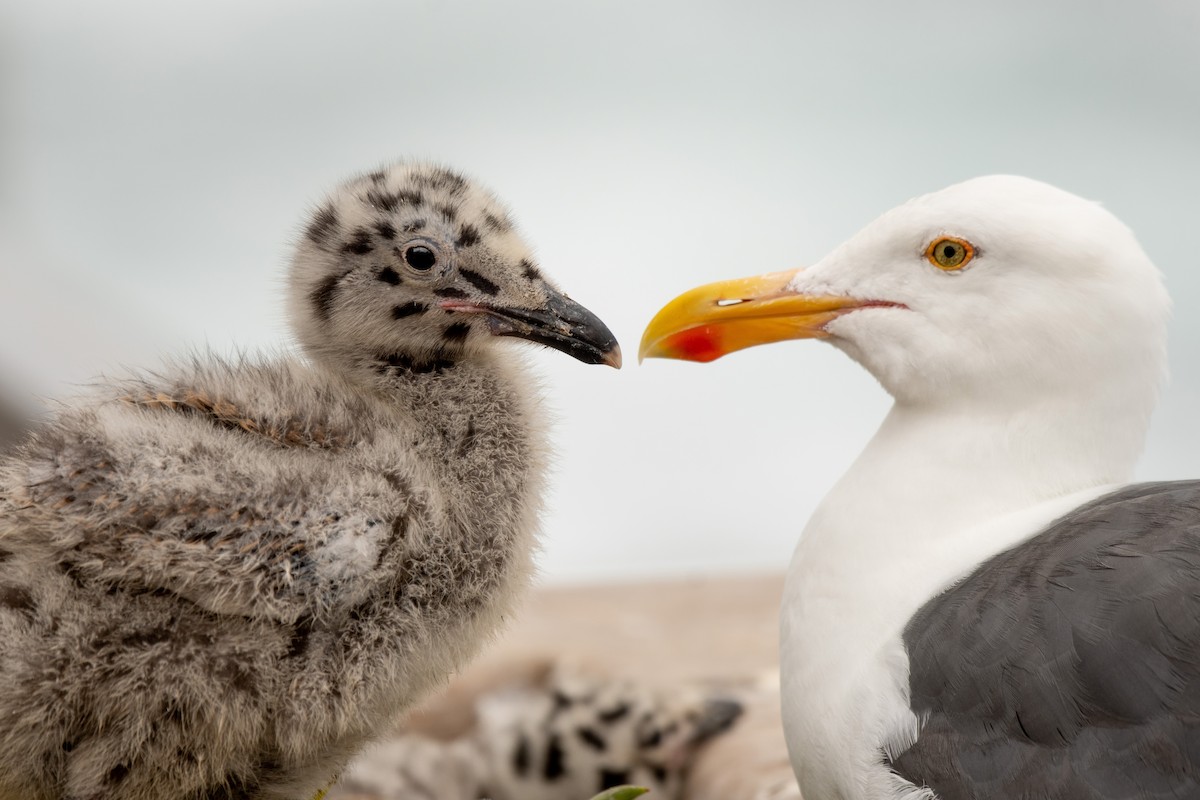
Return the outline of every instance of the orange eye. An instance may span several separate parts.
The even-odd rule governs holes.
[[[953,271],[961,269],[967,265],[975,255],[975,249],[971,243],[961,238],[947,236],[936,239],[930,244],[925,252],[925,256],[934,266],[946,271]]]

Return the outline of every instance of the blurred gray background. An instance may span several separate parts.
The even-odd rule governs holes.
[[[1140,477],[1200,476],[1200,274],[1195,238],[1200,225],[1200,6],[1191,0],[1036,2],[604,2],[265,2],[199,1],[7,2],[0,4],[0,417],[65,394],[97,373],[197,348],[278,350],[289,342],[280,297],[282,269],[302,215],[340,177],[404,155],[440,160],[480,177],[510,203],[548,273],[614,327],[629,362],[620,374],[531,349],[555,415],[559,457],[546,517],[543,576],[553,582],[736,570],[782,569],[812,508],[873,432],[890,402],[871,378],[829,346],[795,342],[736,354],[709,367],[634,359],[642,327],[665,300],[696,283],[810,264],[878,214],[909,197],[973,176],[1001,171],[1029,175],[1103,202],[1133,228],[1165,274],[1177,307],[1172,329],[1173,383],[1156,416]]]

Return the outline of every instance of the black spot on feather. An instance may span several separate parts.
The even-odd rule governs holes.
[[[315,622],[311,617],[302,617],[292,629],[286,653],[286,658],[294,658],[302,656],[308,649]]]
[[[408,517],[402,513],[393,518],[390,528],[390,533],[384,544],[380,549],[377,559],[376,566],[380,566],[386,557],[391,554],[397,542],[403,541],[406,537],[408,525]]]
[[[576,732],[579,738],[586,744],[593,749],[602,752],[607,749],[607,742],[598,732],[591,728],[587,727],[580,727]]]
[[[439,204],[434,206],[434,209],[448,222],[454,223],[457,219],[458,207],[452,204]]]
[[[401,319],[428,311],[428,306],[422,303],[414,301],[409,302],[395,307],[392,312],[393,319]]]
[[[517,746],[513,754],[513,766],[514,770],[519,777],[524,777],[528,775],[531,764],[530,744],[528,739],[524,734],[520,734],[518,741]]]
[[[0,607],[21,613],[32,619],[36,610],[36,605],[29,591],[24,588],[11,586],[0,587]]]
[[[255,688],[254,674],[247,666],[231,658],[214,669],[214,673],[223,683],[239,691],[248,692]]]
[[[620,770],[601,769],[599,780],[599,791],[625,785],[629,783],[629,772]]]
[[[338,215],[332,206],[325,206],[315,213],[306,231],[307,237],[316,244],[323,244],[338,227]]]
[[[499,292],[499,286],[495,283],[481,274],[465,268],[460,268],[459,271],[462,277],[482,292],[490,296],[496,296]]]
[[[411,371],[415,373],[441,373],[455,366],[457,363],[453,360],[445,357],[436,357],[429,361],[414,364]]]
[[[107,781],[109,785],[115,785],[123,781],[129,775],[129,768],[127,764],[122,763],[116,765],[110,769],[106,777]]]
[[[185,720],[184,711],[176,701],[167,700],[160,703],[160,718],[177,725],[182,725]]]
[[[382,281],[391,285],[397,285],[401,283],[401,279],[398,273],[391,267],[386,267],[379,272],[377,276],[378,280]]]
[[[425,201],[424,194],[418,190],[410,189],[401,189],[397,191],[396,196],[399,203],[415,207],[423,205]]]
[[[427,225],[427,220],[423,218],[417,218],[404,224],[403,229],[404,233],[413,233],[418,231]]]
[[[343,246],[342,250],[345,252],[361,255],[372,252],[373,248],[371,242],[370,233],[364,228],[359,228],[354,231],[352,239]]]
[[[337,292],[339,283],[350,271],[346,271],[340,274],[327,276],[316,285],[310,294],[310,301],[319,320],[328,321]]]
[[[457,452],[458,457],[464,457],[473,449],[476,436],[476,427],[474,417],[469,419],[467,429],[459,445]]]
[[[657,747],[662,743],[663,737],[662,731],[656,728],[652,728],[644,733],[639,737],[638,745],[643,748],[653,748]]]
[[[545,779],[552,782],[562,777],[565,773],[565,755],[559,735],[555,733],[549,737],[543,768],[543,775]]]
[[[383,239],[390,240],[394,238],[396,234],[396,228],[389,222],[384,220],[379,222],[375,225],[375,229]]]
[[[511,230],[512,226],[511,222],[507,219],[499,216],[490,212],[484,212],[484,221],[486,226],[493,231],[499,233],[503,233]]]
[[[382,476],[392,489],[404,496],[408,497],[412,495],[413,491],[411,486],[402,476],[397,473],[391,471],[382,473]]]
[[[466,298],[468,294],[456,288],[451,287],[434,290],[434,294],[440,297],[447,298]]]
[[[78,588],[83,589],[86,585],[84,578],[77,565],[66,563],[59,563],[56,568]]]
[[[467,186],[466,180],[460,175],[450,170],[443,168],[439,168],[433,171],[433,176],[436,182],[437,188],[448,190],[453,195],[459,194],[465,190]]]
[[[607,724],[611,724],[616,722],[627,716],[631,712],[631,707],[627,704],[623,703],[613,708],[599,712],[598,716],[601,721]]]
[[[410,369],[414,361],[411,357],[404,354],[395,353],[384,356],[383,359],[388,365],[394,368],[405,369]]]
[[[398,206],[400,201],[398,193],[390,193],[374,187],[365,192],[365,198],[366,202],[376,209],[381,211],[390,212],[394,211]]]
[[[385,178],[385,173],[381,170],[369,173],[368,177],[372,182],[377,183],[382,183]]]
[[[460,248],[469,247],[478,243],[480,239],[480,234],[478,230],[475,226],[468,224],[463,224],[459,230],[456,246]]]
[[[441,356],[436,356],[430,360],[420,361],[407,354],[395,353],[378,357],[398,376],[407,373],[419,374],[440,373],[455,366],[455,362],[451,359]]]
[[[531,261],[527,259],[522,259],[519,265],[521,267],[523,276],[530,280],[540,280],[542,277],[540,273]]]
[[[448,326],[443,331],[443,337],[447,342],[458,343],[462,342],[469,336],[471,329],[470,325],[465,322],[455,322]]]
[[[168,641],[172,636],[172,632],[166,628],[155,628],[157,629],[138,631],[124,636],[121,640],[122,647],[146,647]]]

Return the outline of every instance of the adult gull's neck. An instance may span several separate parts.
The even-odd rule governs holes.
[[[894,685],[908,671],[898,642],[905,623],[922,604],[990,556],[1027,538],[1059,515],[1129,480],[1146,420],[1127,422],[1122,431],[1102,404],[1074,406],[1069,414],[1048,405],[1005,411],[1001,408],[950,409],[897,403],[861,455],[820,504],[804,530],[789,571],[781,617],[784,718],[790,746],[806,750],[805,763],[819,762],[822,750],[841,762],[824,760],[825,775],[809,777],[804,788],[821,788],[836,774],[880,774],[863,763],[878,756],[878,748],[899,746],[896,731],[915,731],[918,723],[897,699],[907,699],[907,684]],[[862,718],[887,723],[877,731],[861,730]]]

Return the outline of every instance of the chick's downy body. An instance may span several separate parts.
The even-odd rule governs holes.
[[[401,164],[347,182],[316,211],[298,246],[288,281],[292,322],[309,358],[223,361],[208,357],[104,386],[64,409],[0,464],[0,798],[14,800],[307,798],[325,786],[354,753],[485,643],[529,578],[546,452],[533,386],[496,335],[515,335],[555,347],[590,363],[619,363],[619,349],[602,322],[558,292],[538,271],[494,198],[446,169]]]

